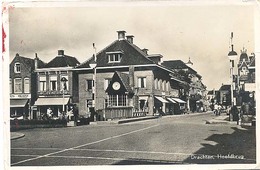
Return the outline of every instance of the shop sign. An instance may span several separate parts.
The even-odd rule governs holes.
[[[28,99],[31,98],[31,94],[10,94],[10,99],[19,99],[24,98]]]
[[[251,91],[249,92],[255,91],[256,87],[255,83],[245,83],[245,91]]]

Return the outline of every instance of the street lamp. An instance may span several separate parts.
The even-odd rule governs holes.
[[[230,61],[230,71],[231,87],[231,107],[235,106],[234,105],[234,101],[233,88],[233,73],[234,65],[234,61],[237,60],[238,56],[236,52],[234,50],[234,45],[232,43],[233,35],[233,31],[231,34],[231,50],[228,54],[228,57]],[[229,121],[230,119],[230,113],[229,115]]]
[[[94,109],[94,112],[95,112],[96,109],[95,109],[96,93],[96,68],[97,64],[96,59],[96,48],[94,43],[93,42],[93,47],[95,51],[94,50],[95,54],[93,55],[94,57],[94,61],[93,61],[89,63],[90,68],[92,68],[94,72],[93,77],[93,85],[92,89],[94,96],[94,98],[92,102],[92,105]],[[94,121],[96,121],[96,118],[94,113],[94,116]]]
[[[63,102],[63,108],[62,110],[63,114],[65,110],[64,97],[64,91],[67,90],[66,82],[68,81],[64,76],[63,78],[62,76],[61,81],[63,85],[63,90],[62,88],[63,94],[63,100],[62,104]]]

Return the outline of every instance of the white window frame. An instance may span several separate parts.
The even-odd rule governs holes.
[[[146,88],[147,87],[146,84],[146,77],[138,77],[138,86],[139,88]],[[142,87],[142,83],[143,83],[143,87]],[[144,82],[142,82],[142,81],[143,81]]]
[[[57,75],[53,76],[50,76],[49,79],[49,85],[50,91],[57,91]],[[53,83],[51,82],[55,82],[55,89],[53,89]]]
[[[46,77],[47,76],[39,76],[39,87],[38,91],[46,91],[47,90]]]
[[[14,65],[14,72],[17,73],[21,73],[21,64],[18,62],[17,61]],[[19,65],[19,66],[18,67],[18,65]],[[18,70],[18,68],[19,68],[19,69]]]
[[[63,88],[64,85],[62,81],[61,80],[63,77],[66,78],[67,82],[66,80],[66,89],[68,92],[69,88],[69,82],[68,75],[61,75],[60,78],[60,90],[63,90],[64,86]]]
[[[114,107],[127,106],[127,95],[109,95],[108,98],[108,107]]]
[[[22,88],[22,78],[15,78],[14,81],[14,93],[22,93],[23,89]],[[17,83],[16,85],[17,82],[15,81],[20,80],[20,83],[21,91],[16,91],[16,87]]]
[[[24,93],[30,93],[30,78],[24,78]],[[27,87],[28,85],[28,90],[26,89]],[[28,84],[27,82],[28,80]]]
[[[121,61],[123,53],[121,51],[117,51],[115,52],[108,52],[106,53],[108,58],[108,63],[119,63]]]
[[[154,81],[154,89],[158,89],[158,80],[157,77]]]

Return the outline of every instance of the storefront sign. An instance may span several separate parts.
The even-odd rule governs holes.
[[[245,91],[251,91],[249,92],[255,91],[256,87],[255,83],[245,83]]]
[[[31,98],[31,94],[10,94],[10,99],[19,99],[24,98],[28,99]]]

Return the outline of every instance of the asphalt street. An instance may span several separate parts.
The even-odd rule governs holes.
[[[255,129],[251,128],[243,128],[234,124],[206,124],[207,120],[212,119],[213,115],[209,113],[199,114],[177,116],[172,116],[156,119],[122,124],[90,125],[74,127],[60,128],[32,129],[20,131],[26,135],[23,138],[12,140],[10,156],[11,166],[58,166],[89,165],[133,165],[176,164],[234,164],[249,163],[251,164],[256,162],[256,152]]]

